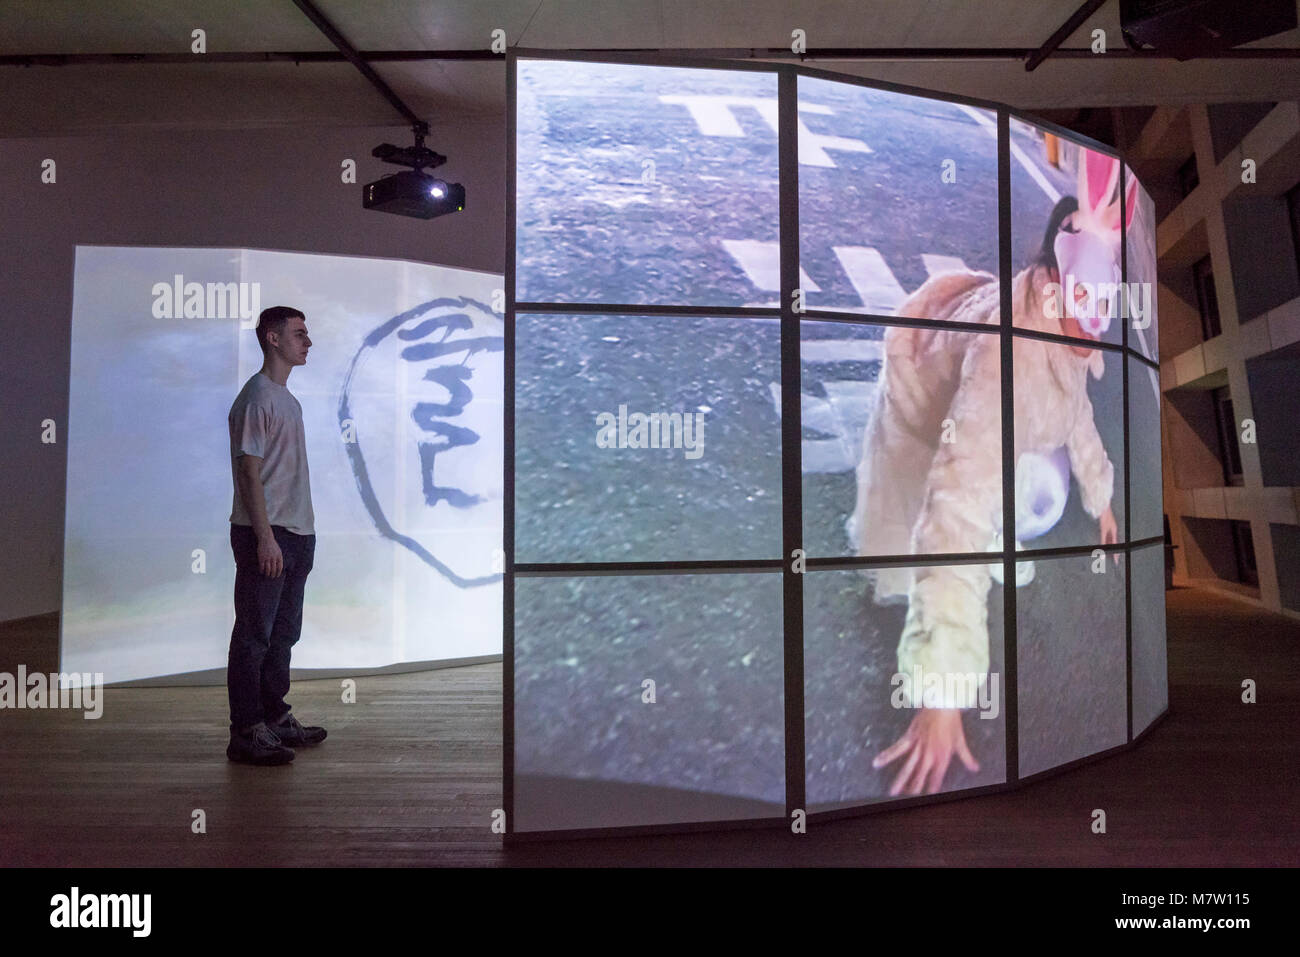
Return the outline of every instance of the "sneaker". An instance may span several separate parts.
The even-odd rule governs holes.
[[[290,711],[277,723],[270,726],[272,733],[279,738],[283,745],[290,747],[298,747],[318,744],[326,738],[327,732],[323,727],[315,726],[302,726]]]
[[[286,764],[294,760],[295,754],[290,748],[283,746],[279,737],[272,732],[263,721],[246,733],[237,733],[232,731],[227,753],[229,759],[236,762],[264,766],[270,766]]]

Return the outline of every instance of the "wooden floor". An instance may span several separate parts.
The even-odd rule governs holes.
[[[601,865],[1184,865],[1300,865],[1300,757],[1300,624],[1198,589],[1169,593],[1170,714],[1139,748],[1012,792],[813,825],[803,837],[779,830],[552,842],[505,847],[489,827],[492,810],[501,804],[500,664],[358,680],[358,703],[343,705],[337,680],[296,683],[291,700],[302,719],[328,725],[331,739],[284,768],[254,769],[227,762],[225,688],[110,689],[98,722],[69,711],[0,711],[0,865],[400,866]],[[50,616],[0,626],[0,671],[53,670],[58,622]],[[1095,836],[1089,828],[1091,810],[1106,809],[1109,833]],[[1244,678],[1256,679],[1259,704],[1240,703]],[[206,813],[207,834],[190,832],[195,809]]]

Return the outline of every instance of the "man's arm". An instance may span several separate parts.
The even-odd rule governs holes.
[[[269,577],[277,577],[283,572],[283,556],[271,529],[267,513],[264,488],[260,476],[262,457],[245,454],[238,457],[236,471],[239,490],[243,504],[252,522],[252,526],[257,539],[257,548],[259,568],[263,574]]]

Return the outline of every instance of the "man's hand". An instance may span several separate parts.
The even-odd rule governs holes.
[[[1102,545],[1116,544],[1118,540],[1118,530],[1117,523],[1109,504],[1099,518],[1099,526]],[[1114,553],[1114,564],[1118,567],[1120,559],[1119,553]]]
[[[895,796],[905,790],[912,795],[920,794],[929,782],[925,793],[937,793],[941,787],[954,751],[970,772],[977,772],[980,768],[967,746],[964,734],[961,711],[957,709],[922,708],[899,740],[876,756],[872,767],[879,768],[892,762],[910,750],[911,754],[894,781],[889,796]]]
[[[263,575],[274,578],[279,577],[283,570],[283,558],[281,550],[273,535],[258,538],[257,553],[259,568]]]

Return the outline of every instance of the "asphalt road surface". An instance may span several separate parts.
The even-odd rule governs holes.
[[[516,559],[521,562],[732,560],[781,557],[779,330],[775,320],[717,317],[519,316],[516,373]],[[522,63],[519,90],[518,300],[773,306],[778,296],[776,78],[769,74]],[[519,579],[516,606],[516,754],[520,771],[634,782],[780,802],[784,801],[781,631],[779,574]],[[801,82],[801,280],[811,306],[887,314],[933,272],[965,267],[996,272],[996,146],[988,115],[938,101],[917,102],[862,88]],[[1093,574],[1087,557],[1038,561],[1033,581],[1019,590],[1022,774],[1121,742],[1124,732],[1124,568]],[[894,772],[870,768],[871,757],[895,740],[913,716],[888,702],[904,607],[874,605],[862,571],[821,571],[805,580],[807,754],[810,807],[885,798]],[[804,540],[809,555],[851,555],[843,525],[855,502],[854,472],[879,370],[879,326],[806,322],[802,353]],[[1037,175],[1013,159],[1014,267],[1023,268],[1037,247],[1056,192],[1073,192],[1072,178],[1044,165],[1041,146],[1018,128],[1012,138]],[[629,412],[702,414],[704,451],[597,447],[597,415]],[[982,770],[974,775],[954,762],[945,787],[962,788],[1005,780],[1005,708],[992,721],[966,714],[967,734]],[[1122,361],[1107,353],[1105,376],[1088,384],[1103,444],[1123,475]],[[1073,486],[1061,523],[1029,547],[1096,544],[1099,533]],[[1002,670],[1002,590],[990,590],[991,669]],[[1134,458],[1133,484],[1159,490],[1159,452]],[[1134,398],[1153,392],[1142,367],[1134,366]],[[657,680],[658,702],[642,703],[642,681]],[[939,178],[945,159],[955,160],[956,183]],[[1122,531],[1125,505],[1121,488],[1113,506]]]

